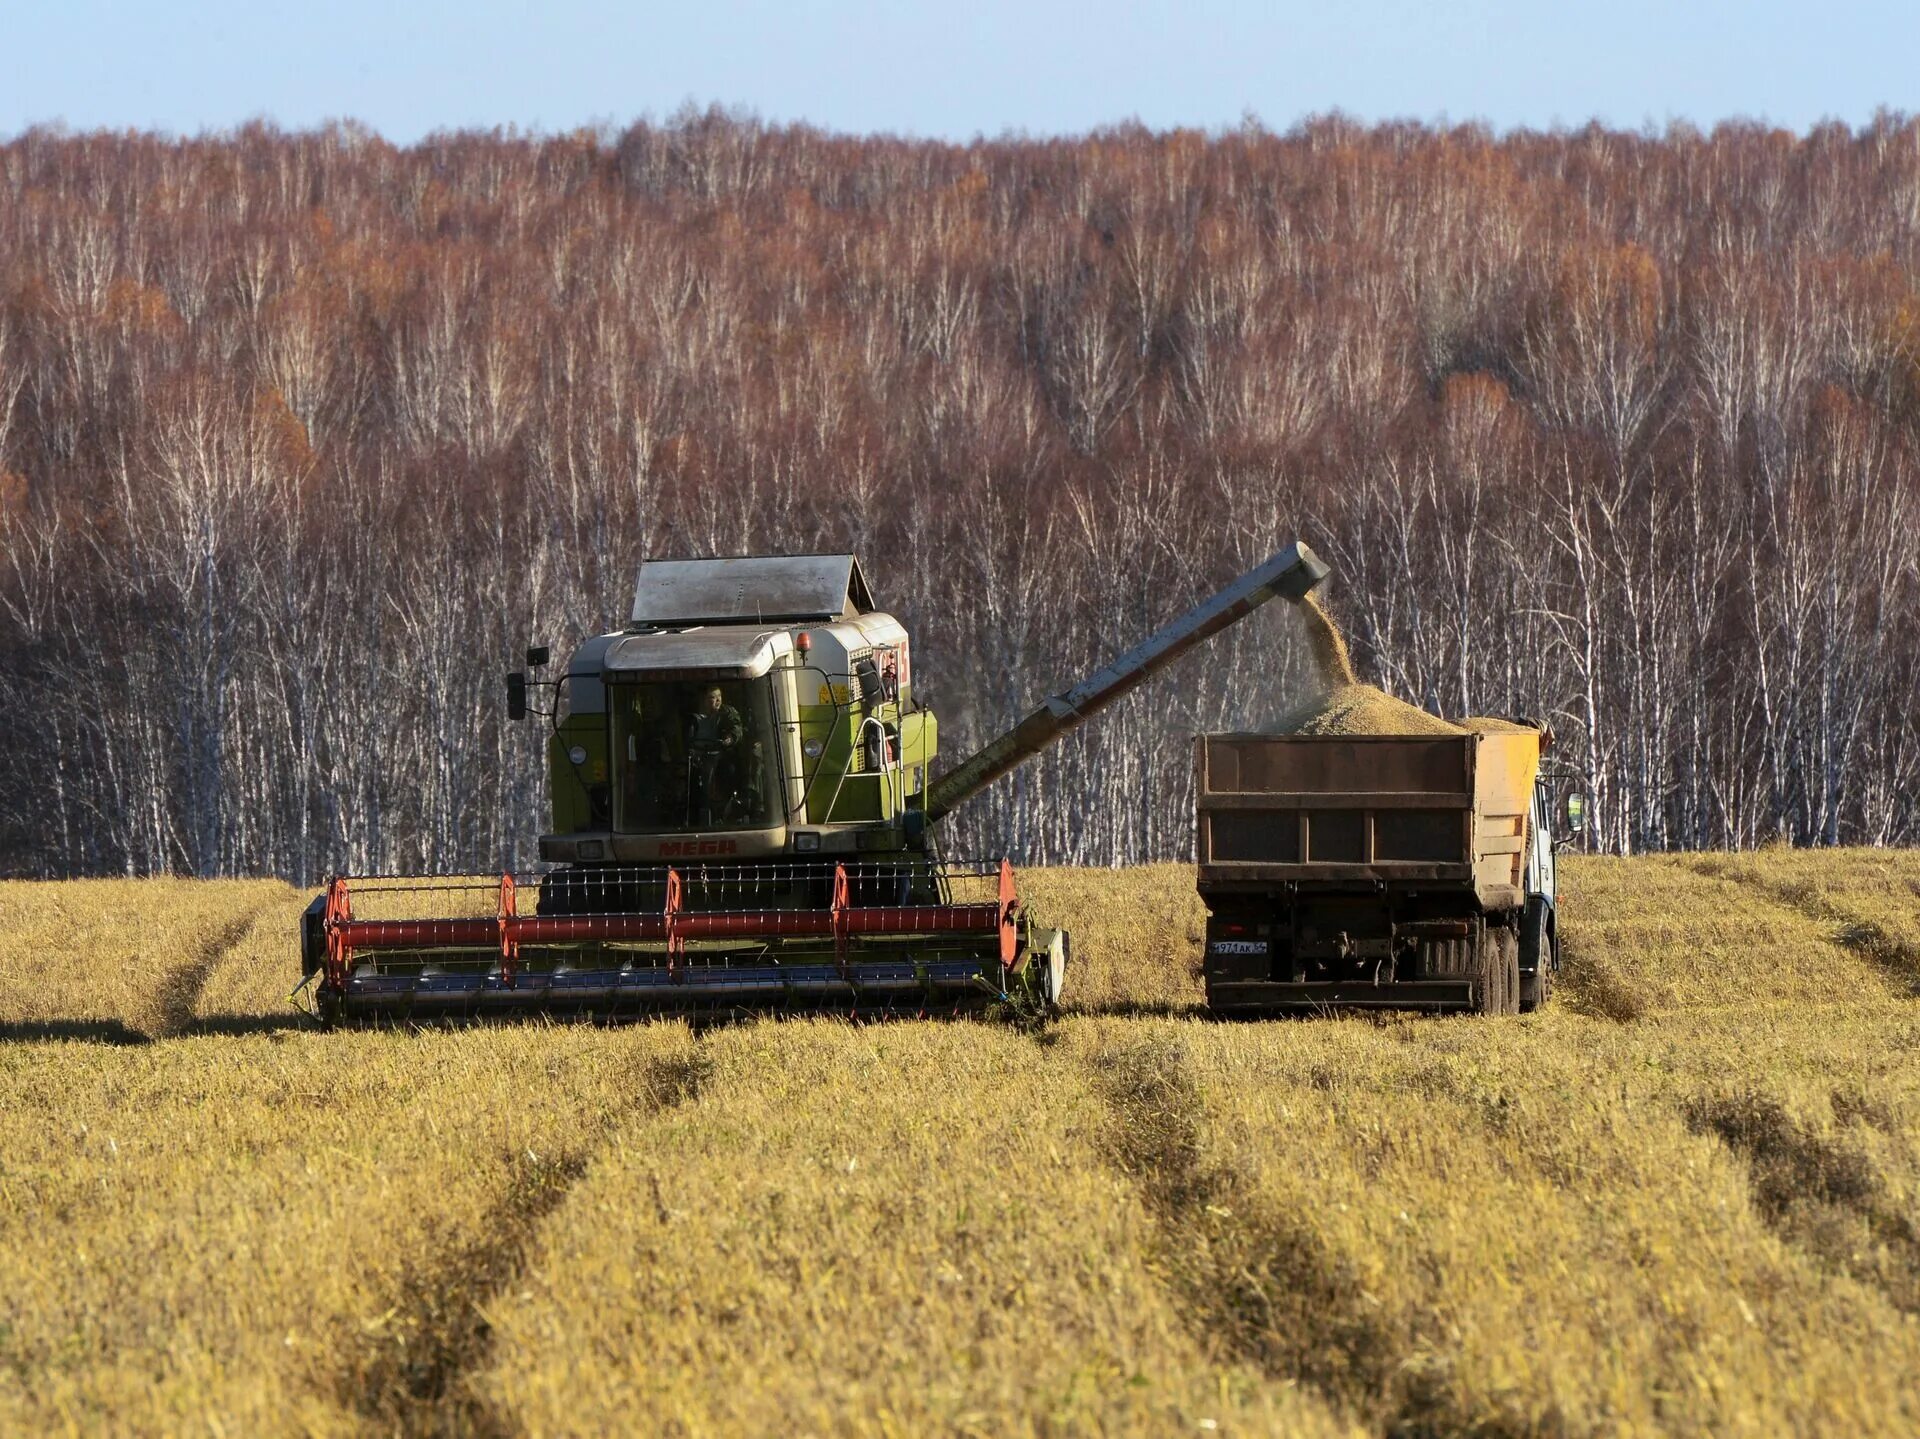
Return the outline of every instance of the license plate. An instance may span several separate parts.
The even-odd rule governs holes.
[[[1263,940],[1216,940],[1209,943],[1209,952],[1214,954],[1243,956],[1262,955],[1268,953],[1268,943]]]

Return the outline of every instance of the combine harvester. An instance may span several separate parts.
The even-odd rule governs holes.
[[[640,566],[630,626],[583,642],[552,689],[548,756],[553,831],[540,839],[543,873],[483,880],[337,876],[303,917],[303,967],[321,1019],[581,1012],[606,1015],[822,1007],[855,1012],[954,1012],[1023,996],[1044,1005],[1057,1002],[1068,956],[1067,935],[1037,924],[1019,901],[1010,864],[940,860],[933,828],[951,810],[1165,666],[1276,596],[1300,601],[1328,572],[1303,544],[1268,560],[1072,689],[1052,697],[958,767],[935,779],[936,717],[914,701],[908,632],[893,616],[878,612],[852,555],[649,561]],[[530,680],[508,676],[509,716],[525,717]]]

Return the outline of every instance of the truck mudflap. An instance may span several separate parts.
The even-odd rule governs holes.
[[[1366,980],[1287,982],[1248,980],[1210,983],[1207,988],[1208,1009],[1220,1014],[1305,1013],[1339,1009],[1388,1009],[1439,1013],[1470,1012],[1474,1007],[1474,987],[1471,979],[1398,981],[1376,984]]]

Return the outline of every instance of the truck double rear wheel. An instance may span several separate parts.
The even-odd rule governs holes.
[[[1463,978],[1473,980],[1473,998],[1470,1009],[1475,1014],[1498,1015],[1518,1013],[1521,995],[1518,935],[1511,928],[1480,925],[1474,934],[1462,939],[1428,941],[1422,948],[1422,973],[1430,979]]]

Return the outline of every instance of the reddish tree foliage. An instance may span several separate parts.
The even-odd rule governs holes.
[[[1548,716],[1591,792],[1595,842],[1610,848],[1920,839],[1920,487],[1920,124],[1890,116],[1863,130],[1512,134],[1317,119],[1287,134],[1106,131],[1084,139],[952,145],[841,137],[708,111],[612,135],[444,135],[402,151],[355,127],[184,140],[29,131],[0,153],[0,867],[43,872],[493,865],[527,857],[540,812],[537,736],[499,723],[499,675],[529,636],[563,643],[613,622],[642,555],[852,547],[918,636],[920,671],[956,751],[1296,532],[1337,563],[1333,600],[1369,677],[1438,710]],[[1298,667],[1278,621],[1236,636],[961,816],[959,845],[1086,861],[1178,855],[1189,845],[1187,733],[1270,716]]]

